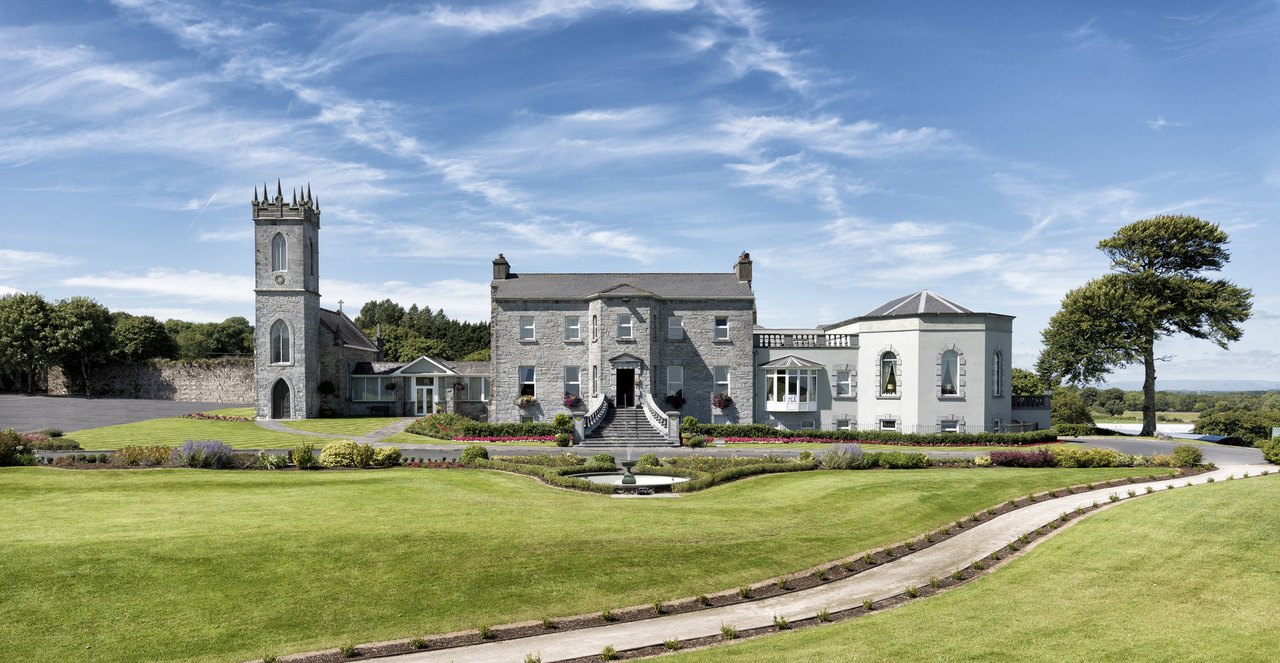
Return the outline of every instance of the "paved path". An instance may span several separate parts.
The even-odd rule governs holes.
[[[40,395],[0,394],[0,428],[13,428],[22,432],[30,432],[52,427],[61,429],[67,432],[174,416],[193,412],[235,407],[245,407],[247,404],[104,398],[56,397]]]
[[[833,612],[861,606],[864,600],[881,600],[903,593],[907,588],[927,585],[931,578],[943,578],[1000,549],[1024,533],[1048,523],[1062,513],[1099,502],[1106,503],[1112,493],[1128,501],[1127,490],[1134,489],[1141,498],[1147,484],[1134,484],[1075,494],[1040,502],[994,518],[923,550],[844,579],[777,597],[688,613],[520,639],[408,654],[385,659],[402,663],[457,663],[522,662],[529,653],[540,654],[544,663],[596,655],[609,644],[620,650],[663,644],[663,640],[719,636],[721,625],[730,625],[742,630],[772,626],[775,614],[792,622],[816,616],[823,608]],[[1277,470],[1273,465],[1228,466],[1210,473],[1172,482],[1180,489],[1188,483],[1203,484],[1211,477],[1220,481],[1230,476],[1241,477],[1245,471],[1256,477],[1263,469]],[[1165,490],[1168,480],[1149,484],[1157,491]]]

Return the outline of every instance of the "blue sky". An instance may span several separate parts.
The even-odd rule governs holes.
[[[1125,223],[1159,213],[1189,213],[1220,223],[1231,235],[1233,260],[1225,276],[1255,291],[1255,316],[1229,353],[1188,339],[1163,343],[1161,378],[1274,379],[1280,374],[1280,292],[1275,284],[1280,175],[1280,3],[877,3],[660,0],[504,0],[483,3],[215,2],[119,0],[0,4],[0,292],[37,291],[50,298],[87,294],[113,309],[199,321],[252,314],[250,197],[264,181],[311,186],[322,206],[321,273],[325,306],[386,297],[486,320],[490,259],[504,251],[516,271],[728,271],[740,251],[751,251],[762,325],[809,326],[862,314],[891,298],[926,287],[972,309],[1015,315],[1015,365],[1030,368],[1039,349],[1039,333],[1066,291],[1106,271],[1095,244]]]

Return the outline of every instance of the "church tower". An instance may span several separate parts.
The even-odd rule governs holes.
[[[265,183],[260,201],[256,186],[251,206],[255,229],[255,370],[256,414],[259,419],[302,419],[318,416],[319,401],[316,393],[319,368],[319,317],[318,258],[319,204],[312,199],[309,185],[301,194],[295,190],[290,201],[285,201],[279,180],[274,198],[269,198]]]

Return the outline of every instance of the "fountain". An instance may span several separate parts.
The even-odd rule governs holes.
[[[636,463],[636,461],[627,460],[620,463],[625,471],[620,483],[623,485],[634,485],[637,483],[636,478],[632,473],[632,469]],[[628,447],[628,456],[630,456],[630,447]]]

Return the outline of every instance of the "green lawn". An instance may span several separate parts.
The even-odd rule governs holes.
[[[260,428],[253,422],[235,422],[200,420],[172,417],[71,432],[65,437],[77,441],[85,450],[112,450],[131,445],[162,445],[177,446],[188,440],[220,440],[233,448],[271,448],[275,449],[290,448],[301,442],[312,442],[319,447],[329,441],[319,437],[277,432]]]
[[[1101,425],[1107,423],[1142,423],[1142,411],[1126,411],[1118,417],[1099,413],[1094,415],[1095,423]],[[1163,417],[1180,421],[1158,421],[1158,423],[1196,423],[1201,415],[1197,412],[1171,412],[1157,412],[1157,417]]]
[[[284,426],[298,430],[357,437],[369,434],[400,421],[400,417],[358,417],[354,418],[342,418],[312,419],[284,422]]]
[[[907,538],[993,504],[1050,487],[1149,472],[1143,469],[1045,470],[1019,469],[813,472],[757,477],[674,499],[621,500],[548,488],[526,477],[467,470],[224,472],[191,470],[69,471],[48,468],[0,468],[0,624],[4,624],[6,660],[83,660],[90,646],[93,660],[242,660],[270,652],[281,653],[639,604],[731,588]]]
[[[857,620],[666,658],[681,663],[736,661],[1046,661],[1254,661],[1267,659],[1280,645],[1280,631],[1274,627],[1280,581],[1274,553],[1280,545],[1280,511],[1260,506],[1280,502],[1280,478],[1266,477],[1161,493],[1088,517],[992,575],[936,597]]]
[[[252,418],[256,415],[255,408],[251,407],[233,407],[204,411],[208,414],[214,414],[226,416],[238,416]]]

